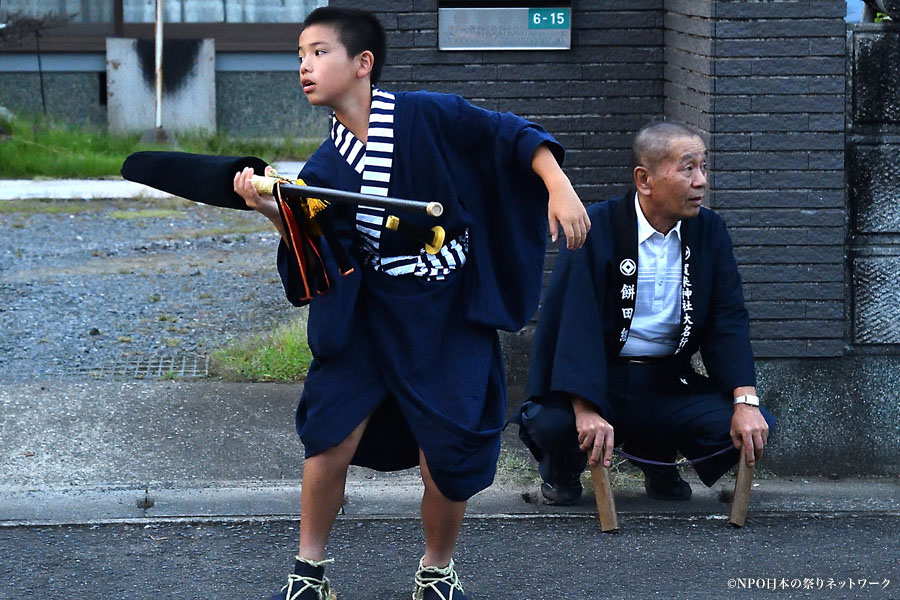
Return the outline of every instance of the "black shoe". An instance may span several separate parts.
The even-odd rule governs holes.
[[[331,592],[329,580],[324,575],[324,564],[332,562],[331,560],[319,561],[308,561],[297,556],[294,572],[288,576],[288,584],[282,588],[280,592],[272,596],[269,600],[335,600],[336,596]]]
[[[677,468],[673,466],[667,466],[649,465],[638,463],[645,476],[644,486],[648,497],[661,500],[674,501],[685,501],[690,499],[692,495],[692,490],[689,484],[681,478]]]
[[[545,499],[545,503],[551,505],[557,505],[561,506],[575,504],[581,497],[583,489],[581,482],[577,480],[571,483],[553,485],[544,481],[541,486],[541,492]]]
[[[430,567],[424,566],[421,559],[415,577],[415,588],[412,598],[416,600],[467,600],[455,570],[454,563],[452,559],[446,568]]]

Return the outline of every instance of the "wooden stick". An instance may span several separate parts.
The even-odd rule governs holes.
[[[735,483],[733,498],[729,520],[730,524],[735,527],[743,527],[748,509],[749,505],[750,494],[754,471],[754,467],[747,464],[746,458],[742,449],[740,455],[737,477]]]
[[[619,528],[614,498],[609,478],[608,468],[601,463],[590,467],[591,477],[593,487],[598,511],[598,517],[601,523],[601,528],[604,533],[614,533],[618,532]]]

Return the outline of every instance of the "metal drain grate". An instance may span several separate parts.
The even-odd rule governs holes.
[[[203,355],[186,354],[151,356],[134,356],[124,357],[98,365],[85,365],[72,367],[66,370],[66,376],[88,376],[98,379],[131,378],[138,379],[146,379],[150,378],[161,379],[205,378],[209,376],[209,357]]]

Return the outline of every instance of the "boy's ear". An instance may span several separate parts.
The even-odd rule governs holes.
[[[365,50],[357,56],[358,65],[357,70],[357,77],[360,79],[370,75],[374,66],[374,56],[371,51]]]
[[[639,192],[643,195],[648,195],[650,192],[650,184],[649,180],[651,175],[648,169],[643,166],[636,166],[633,173],[635,186],[638,192]]]

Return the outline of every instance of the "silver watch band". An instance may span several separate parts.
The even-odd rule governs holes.
[[[752,406],[758,407],[760,404],[758,396],[749,394],[734,397],[734,404],[746,404]]]

